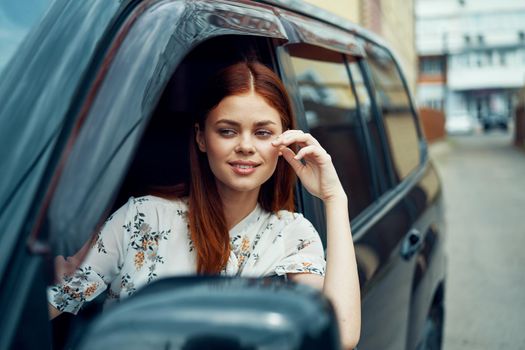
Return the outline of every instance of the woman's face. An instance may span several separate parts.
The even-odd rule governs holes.
[[[279,149],[271,145],[271,141],[283,132],[281,119],[277,110],[272,107],[258,94],[252,92],[244,94],[225,97],[209,114],[205,122],[204,130],[197,130],[196,138],[200,151],[206,152],[210,167],[215,176],[218,190],[220,195],[233,195],[240,192],[258,194],[260,186],[270,178],[276,167],[279,155]]]

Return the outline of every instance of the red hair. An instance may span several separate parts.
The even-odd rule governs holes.
[[[184,191],[189,197],[189,228],[197,256],[197,274],[218,274],[226,266],[230,253],[230,237],[224,214],[223,207],[216,185],[215,177],[210,168],[206,153],[200,151],[196,143],[194,129],[190,142],[190,163],[191,179],[188,193]],[[285,88],[279,78],[272,70],[260,63],[247,61],[236,63],[220,71],[212,78],[202,94],[201,100],[198,105],[197,122],[200,129],[204,130],[205,123],[207,116],[225,97],[247,93],[253,90],[257,94],[264,98],[267,103],[278,111],[281,118],[283,130],[295,129],[295,122],[291,108],[290,100]],[[293,188],[295,177],[294,172],[284,159],[280,157],[273,175],[260,188],[258,202],[265,211],[275,212],[282,209],[294,211]]]

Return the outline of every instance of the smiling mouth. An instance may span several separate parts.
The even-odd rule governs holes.
[[[252,162],[231,162],[228,164],[232,167],[233,171],[239,175],[248,175],[252,174],[255,170],[260,164],[259,164]]]
[[[232,166],[233,166],[240,169],[251,169],[257,167],[254,165],[246,165],[236,164],[232,164]]]
[[[259,166],[260,164],[253,162],[229,162],[230,165],[234,167],[242,169],[246,169],[255,168]]]

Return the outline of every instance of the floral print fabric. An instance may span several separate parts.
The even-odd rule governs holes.
[[[107,304],[131,295],[139,288],[161,277],[191,275],[196,273],[196,260],[194,246],[190,236],[187,219],[187,203],[183,200],[169,200],[151,196],[132,198],[108,219],[80,267],[71,275],[62,277],[61,282],[48,288],[48,299],[51,304],[61,311],[77,313],[84,302],[89,301],[108,289]],[[318,234],[310,222],[300,214],[283,211],[276,213],[265,212],[258,204],[251,213],[230,230],[230,238],[231,250],[228,262],[221,274],[233,276],[258,277],[291,273],[311,273],[324,275],[325,265],[323,248]]]

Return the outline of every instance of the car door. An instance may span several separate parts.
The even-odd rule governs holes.
[[[366,124],[375,147],[380,177],[384,179],[377,210],[372,212],[364,219],[362,228],[357,225],[357,256],[363,261],[366,273],[365,292],[363,300],[363,348],[407,348],[410,329],[412,307],[415,296],[415,291],[419,290],[421,273],[420,264],[426,259],[421,256],[428,224],[421,218],[427,204],[426,199],[434,195],[423,190],[419,183],[425,171],[425,147],[403,76],[393,56],[386,48],[371,42],[363,42],[368,57],[360,66],[353,69],[353,76],[367,86],[370,93],[372,113]],[[385,327],[377,327],[378,323]]]
[[[378,44],[369,42],[364,45],[368,55],[366,70],[369,74],[370,84],[374,86],[375,107],[379,109],[376,115],[381,115],[382,130],[386,137],[382,137],[386,165],[384,169],[389,174],[391,190],[386,191],[384,197],[387,202],[390,198],[395,202],[395,193],[400,194],[400,203],[410,224],[409,230],[400,237],[399,253],[412,275],[410,289],[405,347],[410,350],[418,347],[425,336],[426,321],[431,309],[442,315],[442,309],[445,272],[445,259],[443,250],[444,234],[440,181],[428,156],[427,148],[405,79],[399,65],[391,52]]]
[[[22,93],[16,95],[25,108],[45,99],[52,124],[41,111],[27,117],[33,130],[22,129],[22,135],[39,128],[45,136],[50,128],[49,138],[37,145],[40,149],[28,179],[31,190],[24,191],[24,182],[13,192],[14,200],[5,202],[2,221],[10,230],[11,245],[2,247],[9,259],[2,260],[2,326],[1,348],[20,346],[24,348],[40,348],[50,346],[45,286],[53,281],[53,255],[71,256],[91,239],[109,213],[146,126],[178,64],[192,47],[210,38],[231,35],[253,35],[281,40],[285,38],[280,24],[271,10],[227,1],[164,1],[152,2],[100,2],[95,6],[57,2],[42,23],[41,33],[46,43],[36,58],[41,67],[63,62],[58,68],[49,69],[52,73],[38,74],[36,66],[23,73],[29,83],[33,78],[41,87],[22,98]],[[77,50],[66,47],[66,63],[56,59],[52,51],[59,44],[66,46],[68,38]],[[13,155],[8,170],[14,172],[29,156],[22,157],[18,163]],[[39,330],[38,337],[27,337],[27,325]],[[3,94],[7,95],[8,85],[2,84]],[[24,54],[29,56],[34,48],[28,47]],[[71,35],[60,36],[60,29]],[[83,40],[73,41],[75,35]],[[11,81],[18,77],[12,74]]]

